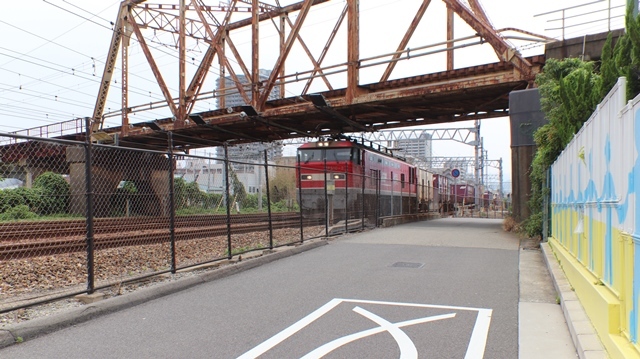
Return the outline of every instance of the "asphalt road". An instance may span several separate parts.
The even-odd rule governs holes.
[[[406,358],[518,358],[518,237],[502,232],[499,220],[452,218],[414,223],[341,237],[328,245],[205,284],[1,350],[1,358],[261,358]]]

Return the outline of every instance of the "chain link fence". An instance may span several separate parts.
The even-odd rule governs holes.
[[[313,239],[376,227],[384,217],[418,213],[445,213],[442,201],[449,198],[425,178],[394,178],[375,171],[365,174],[343,173],[322,169],[306,169],[303,174],[295,161],[286,162],[269,160],[266,150],[258,156],[230,158],[226,151],[220,156],[189,154],[137,149],[73,141],[41,139],[18,135],[0,134],[0,186],[0,314],[63,298],[105,289],[119,290],[123,284],[162,274],[228,259],[248,252],[268,250]],[[483,208],[485,215],[496,217],[503,208],[493,203]],[[461,215],[484,213],[478,209]]]

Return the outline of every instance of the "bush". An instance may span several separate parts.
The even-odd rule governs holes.
[[[70,193],[70,187],[69,185],[62,175],[51,172],[46,172],[36,178],[33,184],[33,189],[39,191],[41,195],[41,203],[38,209],[38,214],[45,215],[60,213],[66,213],[68,208]]]
[[[26,205],[29,206],[30,211],[33,212],[38,213],[39,209],[42,205],[42,200],[43,196],[41,188],[31,188],[21,187],[16,189],[12,190],[19,195],[24,199]]]
[[[26,219],[31,219],[39,217],[37,214],[30,211],[28,205],[19,205],[12,208],[5,212],[0,214],[0,220],[3,221],[17,220]]]
[[[216,206],[222,205],[222,199],[223,195],[221,194],[209,193],[203,193],[202,195],[203,207],[209,209],[214,209],[218,207]]]
[[[27,204],[24,198],[14,189],[10,189],[1,191],[0,192],[0,213],[4,213],[18,206],[25,205]]]

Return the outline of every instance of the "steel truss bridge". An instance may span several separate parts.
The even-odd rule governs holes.
[[[82,121],[76,121],[74,129],[55,137],[83,140],[87,131],[95,141],[126,146],[158,149],[167,147],[167,133],[173,133],[172,147],[177,150],[260,141],[266,142],[301,137],[316,137],[353,132],[375,134],[382,129],[508,116],[508,93],[529,87],[545,62],[543,56],[524,58],[510,41],[546,42],[551,39],[512,28],[495,29],[477,0],[416,0],[403,13],[410,14],[407,20],[387,19],[379,26],[406,26],[403,36],[395,41],[378,41],[375,54],[362,55],[361,43],[373,41],[359,28],[367,16],[359,11],[359,0],[346,0],[338,5],[328,0],[307,0],[285,4],[277,0],[272,4],[255,0],[232,0],[226,5],[211,6],[200,0],[179,0],[177,4],[152,4],[142,0],[124,0],[114,21],[113,32],[89,131],[82,129]],[[165,100],[134,104],[130,103],[130,58],[135,53],[145,59]],[[460,68],[454,66],[456,55],[465,49],[478,47],[488,43],[495,62]],[[118,96],[121,108],[105,114],[105,105],[114,80],[121,80]],[[160,108],[166,110],[166,117],[150,121],[139,121],[142,113]],[[152,41],[163,34],[170,35],[176,42],[158,52]],[[177,68],[167,71],[158,64],[168,51],[176,58]],[[360,79],[364,71],[378,73],[377,81],[363,84]],[[50,134],[49,126],[18,132],[25,135]],[[196,112],[199,103],[214,100],[217,109]],[[444,28],[440,29],[425,20],[428,14],[443,19]],[[120,126],[105,127],[105,119],[119,119]],[[186,53],[195,46],[203,49],[200,54]],[[412,70],[413,74],[397,71],[403,66]],[[326,26],[321,29],[314,27],[320,19]],[[432,73],[425,72],[428,67],[443,69]],[[176,82],[178,90],[173,92],[168,84]],[[216,90],[205,91],[215,80]],[[232,95],[240,99],[240,103],[231,103]],[[249,48],[239,45],[248,38]],[[432,35],[413,36],[424,31]]]

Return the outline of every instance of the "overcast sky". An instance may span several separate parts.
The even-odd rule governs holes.
[[[4,2],[0,18],[0,31],[4,40],[0,43],[0,131],[8,132],[55,123],[92,115],[99,83],[108,49],[119,1],[105,0],[82,1],[76,0],[22,0]],[[361,18],[361,58],[394,52],[421,1],[417,0],[364,0],[360,2]],[[533,15],[587,3],[579,0],[491,1],[486,0],[481,2],[495,28],[513,27],[558,38],[561,32],[547,29],[559,26],[559,22],[548,22],[560,18],[560,13],[537,17]],[[130,106],[163,100],[162,95],[138,46],[132,46],[130,53]],[[345,2],[336,0],[315,8],[307,18],[301,34],[317,58],[329,33]],[[507,118],[482,120],[481,131],[489,159],[504,159],[505,182],[510,182],[509,122]],[[171,89],[177,89],[177,63],[175,53],[175,35],[146,31],[145,36]],[[436,0],[430,6],[409,47],[422,46],[437,41],[444,32],[444,5]],[[399,63],[393,77],[397,78],[444,70],[443,54]],[[457,68],[497,61],[488,44],[455,52]],[[263,24],[261,28],[261,67],[269,68],[277,55],[277,51],[269,51],[269,47],[278,46],[270,24]],[[473,156],[473,148],[448,141],[434,142],[434,156]],[[607,21],[602,21],[585,26],[569,28],[565,34],[566,38],[607,30]],[[117,70],[105,112],[120,109],[119,90],[120,76]],[[346,50],[338,37],[324,64],[344,62]],[[289,73],[310,68],[299,46],[292,51],[298,51],[301,60],[291,61],[285,64]],[[167,117],[166,110],[136,113],[134,119],[144,121]],[[249,33],[247,28],[234,38],[241,52],[250,50]],[[379,67],[361,71],[361,84],[376,82],[379,77]],[[514,40],[513,44],[526,56],[543,53],[543,46],[532,47]],[[196,60],[206,48],[203,43],[191,41],[187,56]],[[567,16],[606,8],[607,0],[580,10],[567,10]],[[456,19],[456,38],[474,33]],[[216,108],[215,100],[201,102],[193,111],[201,111]],[[287,88],[287,96],[298,95],[301,84],[294,84]],[[473,127],[473,123],[464,122],[430,127]],[[316,81],[310,92],[326,90],[321,81]],[[215,70],[207,79],[209,92],[214,88]],[[612,19],[612,28],[621,28],[622,18]],[[119,117],[107,120],[107,126],[119,126]],[[345,79],[335,75],[334,87],[339,88]],[[612,6],[623,6],[626,0],[611,0]],[[624,12],[620,7],[611,11],[614,16]],[[220,5],[219,1],[204,1],[208,5]],[[606,19],[607,12],[600,12],[597,18]],[[188,71],[191,75],[197,66],[191,65]],[[282,6],[294,2],[281,0]],[[497,175],[497,170],[489,169],[490,174]]]

